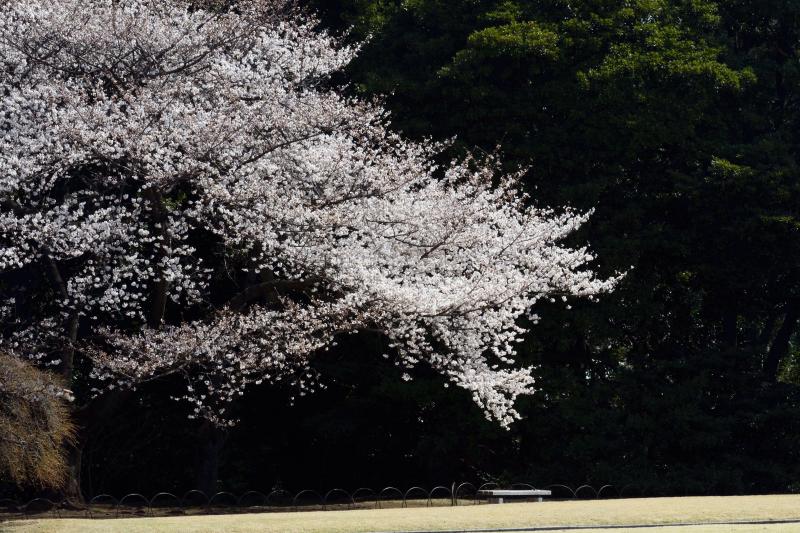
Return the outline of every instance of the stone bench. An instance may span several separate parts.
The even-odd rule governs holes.
[[[483,496],[488,498],[490,503],[504,503],[504,498],[523,497],[536,497],[539,502],[542,502],[543,497],[552,495],[552,492],[548,490],[530,490],[502,489],[478,490],[478,496]]]

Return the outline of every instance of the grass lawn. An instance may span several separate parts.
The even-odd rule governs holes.
[[[0,525],[2,533],[167,533],[357,533],[361,532],[463,530],[487,528],[509,528],[582,525],[588,526],[680,523],[685,522],[707,522],[800,519],[800,495],[660,498],[553,502],[428,508],[255,514],[103,520],[66,519],[62,520],[39,519],[8,522]],[[637,531],[663,533],[705,533],[800,532],[800,524],[771,524],[767,525],[672,527]],[[595,530],[582,530],[581,533],[589,533]]]

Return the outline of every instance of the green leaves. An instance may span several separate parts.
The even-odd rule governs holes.
[[[525,22],[513,22],[500,26],[495,26],[472,33],[468,39],[468,44],[473,50],[477,50],[489,57],[509,56],[513,57],[534,56],[555,58],[558,54],[558,36],[555,32],[544,28],[536,22],[527,21]]]
[[[598,366],[608,372],[611,390],[647,382],[641,393],[663,386],[664,368],[669,368],[672,382],[662,392],[678,390],[675,399],[646,397],[642,403],[659,404],[662,413],[685,408],[698,414],[691,433],[714,417],[697,397],[712,397],[735,381],[748,410],[742,419],[753,420],[799,391],[759,389],[764,351],[783,322],[787,299],[800,292],[800,61],[800,8],[795,0],[734,1],[696,0],[495,0],[482,1],[416,0],[411,8],[397,0],[398,10],[387,20],[350,73],[368,93],[392,93],[389,100],[397,127],[415,136],[457,137],[461,148],[490,150],[500,144],[505,163],[532,169],[525,176],[534,202],[597,209],[585,232],[606,269],[633,269],[615,296],[587,309],[579,308],[575,318],[541,322],[531,340],[537,354],[548,354],[583,377]],[[539,379],[541,388],[591,410],[602,389],[576,378],[570,385],[550,374]],[[548,427],[542,418],[553,405],[537,410],[530,432],[544,434],[572,415],[557,413]],[[722,442],[734,426],[727,423],[708,434],[708,442]],[[737,412],[727,390],[709,405]],[[622,414],[630,417],[637,411],[631,391]],[[650,414],[642,425],[657,429],[660,415]],[[731,463],[757,463],[759,458],[731,458]],[[732,359],[724,377],[715,367]],[[593,422],[619,412],[591,415]],[[705,372],[700,382],[690,377]],[[552,458],[561,467],[564,457]]]

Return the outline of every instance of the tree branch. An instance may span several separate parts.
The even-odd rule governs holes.
[[[233,310],[240,310],[249,303],[260,298],[268,298],[272,296],[277,296],[276,290],[280,288],[286,290],[302,290],[313,286],[315,280],[285,280],[275,279],[265,281],[249,287],[232,298],[228,302],[228,307]]]
[[[161,238],[156,257],[159,263],[165,258],[168,245],[169,232],[167,227],[168,219],[161,192],[155,188],[151,188],[146,191],[145,195],[149,202],[153,211],[153,223],[159,228],[158,232]],[[151,310],[149,320],[151,327],[159,329],[164,319],[169,286],[163,272],[159,270],[158,273],[159,277],[153,284],[151,295]]]

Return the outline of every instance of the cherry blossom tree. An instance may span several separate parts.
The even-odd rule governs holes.
[[[469,392],[488,416],[506,426],[519,416],[513,406],[516,398],[534,389],[530,369],[514,367],[514,346],[535,316],[531,308],[541,299],[593,296],[613,288],[619,277],[599,280],[588,266],[594,257],[585,249],[562,244],[589,214],[538,208],[517,188],[517,175],[503,176],[495,158],[465,159],[441,167],[431,162],[446,146],[432,142],[411,142],[392,132],[380,103],[361,101],[334,89],[331,79],[358,51],[316,28],[315,20],[282,0],[245,0],[227,8],[208,2],[169,0],[5,0],[0,8],[0,299],[3,312],[0,349],[58,371],[74,386],[79,364],[95,395],[170,375],[182,375],[187,386],[174,396],[193,403],[195,416],[227,424],[226,405],[253,383],[289,380],[305,392],[320,383],[308,363],[346,334],[372,330],[387,338],[387,356],[406,369],[426,363]]]

